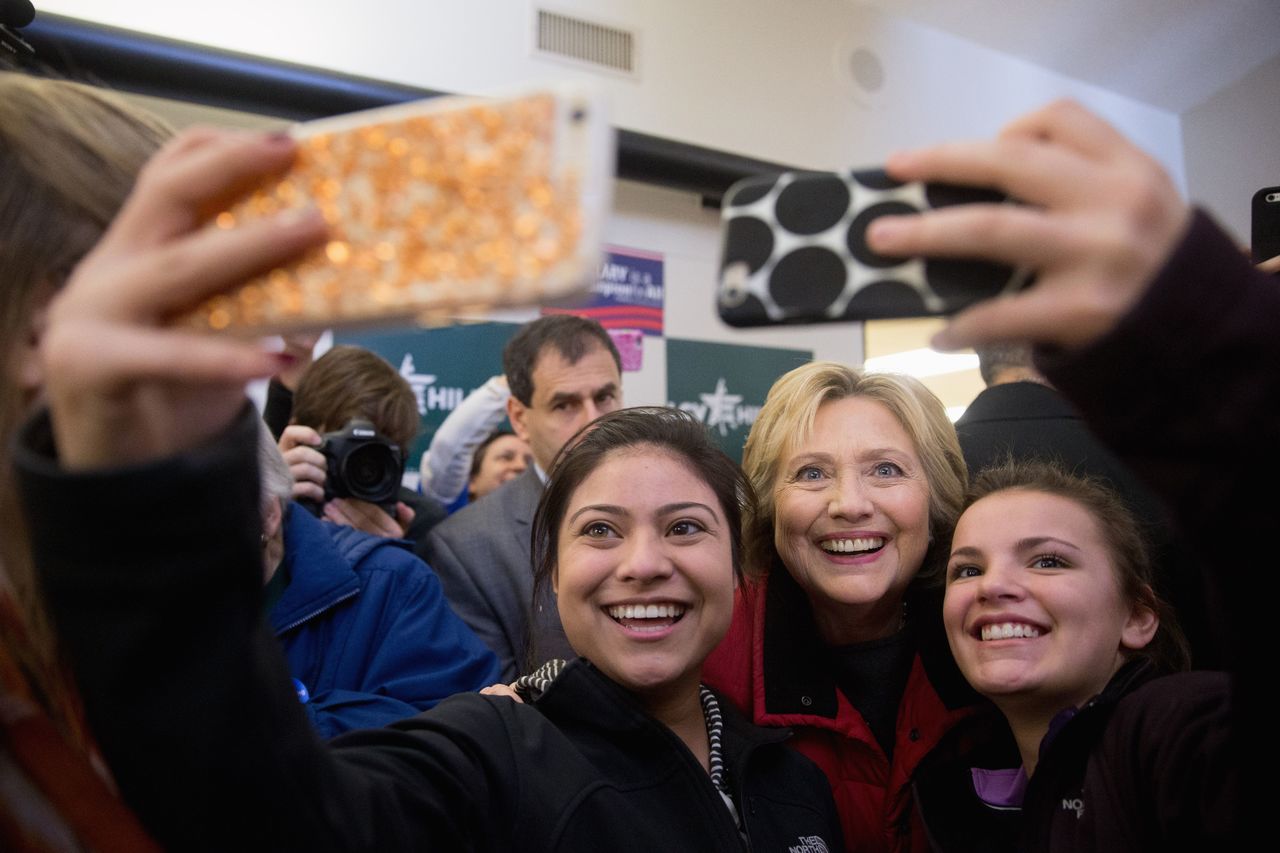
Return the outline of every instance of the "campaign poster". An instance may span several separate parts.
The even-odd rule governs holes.
[[[774,381],[781,375],[813,359],[812,350],[775,348],[668,339],[666,349],[668,404],[692,413],[707,426],[722,449],[732,458],[740,462],[744,443]]]
[[[334,343],[361,346],[382,356],[407,380],[414,392],[422,422],[420,433],[407,458],[408,470],[415,472],[433,434],[446,417],[470,393],[485,383],[489,378],[502,372],[501,355],[503,347],[519,328],[520,324],[502,323],[476,323],[429,329],[376,333],[356,331],[336,334]]]
[[[569,313],[592,318],[609,331],[634,330],[650,336],[662,336],[664,327],[664,260],[661,254],[628,248],[608,247],[602,262],[599,275],[589,294],[577,301],[542,308],[542,313]]]

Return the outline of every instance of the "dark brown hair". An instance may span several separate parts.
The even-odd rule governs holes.
[[[378,355],[359,347],[342,345],[333,347],[307,369],[301,379],[294,398],[293,422],[322,431],[341,430],[353,417],[369,420],[380,433],[407,453],[418,432],[420,421],[415,395],[408,382],[387,362]]]
[[[475,478],[481,471],[486,454],[493,443],[502,437],[515,435],[511,430],[504,428],[499,428],[490,433],[476,448],[472,456],[472,461],[468,475],[468,483]]]
[[[1183,671],[1190,667],[1189,647],[1171,607],[1153,591],[1153,571],[1148,544],[1139,523],[1120,496],[1100,479],[1075,475],[1052,463],[1038,460],[1015,460],[1011,458],[980,471],[972,481],[965,503],[966,509],[982,498],[1004,491],[1040,492],[1073,501],[1090,514],[1104,537],[1124,601],[1149,607],[1157,616],[1159,624],[1156,634],[1144,649],[1128,651],[1129,657],[1146,657],[1163,672]]]
[[[609,352],[620,374],[622,369],[620,355],[612,339],[600,324],[587,318],[568,314],[553,314],[544,316],[524,325],[505,345],[502,356],[503,368],[512,395],[526,406],[531,406],[534,389],[532,375],[538,360],[545,349],[552,348],[569,364],[575,364],[591,350],[598,346]]]

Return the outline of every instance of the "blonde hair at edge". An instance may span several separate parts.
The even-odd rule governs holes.
[[[810,438],[818,409],[827,402],[860,396],[881,403],[894,415],[912,441],[922,463],[929,490],[930,533],[950,531],[962,508],[968,474],[954,428],[938,398],[914,377],[893,374],[865,373],[841,363],[822,361],[805,364],[780,377],[772,387],[744,445],[743,467],[760,500],[746,521],[746,571],[751,578],[765,575],[778,559],[774,542],[775,484],[779,467],[785,458]],[[933,568],[930,552],[921,570],[924,577]]]
[[[99,239],[127,197],[142,166],[173,132],[160,120],[101,89],[0,70],[0,328],[0,369],[4,370],[0,388],[0,587],[10,589],[24,617],[26,639],[4,637],[11,653],[20,658],[48,698],[52,717],[65,726],[70,711],[58,679],[53,633],[44,614],[27,551],[27,535],[14,494],[7,444],[33,401],[34,393],[17,382],[21,356],[33,340],[40,312],[74,267]]]

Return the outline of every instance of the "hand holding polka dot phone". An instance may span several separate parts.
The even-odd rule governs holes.
[[[209,300],[179,322],[210,330],[255,335],[413,319],[432,324],[446,321],[453,313],[540,302],[570,295],[588,288],[598,270],[603,221],[610,207],[615,142],[602,97],[589,86],[563,84],[496,99],[442,97],[297,125],[291,133],[298,139],[298,157],[292,169],[215,216],[210,227],[232,228],[294,209],[317,207],[332,229],[329,242],[292,265],[274,269],[234,291]]]
[[[723,244],[717,300],[720,317],[733,326],[844,321],[953,314],[971,303],[1025,286],[1025,275],[1009,267],[971,260],[882,257],[868,248],[864,236],[869,223],[880,215],[915,213],[954,204],[1006,202],[1004,196],[989,190],[945,185],[896,182],[879,169],[839,173],[804,172],[749,178],[734,185],[726,194],[722,210]]]

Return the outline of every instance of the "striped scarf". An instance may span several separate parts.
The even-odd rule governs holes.
[[[722,748],[723,736],[723,722],[718,701],[712,691],[704,685],[700,685],[700,698],[708,737],[709,753],[708,763],[710,779],[733,816],[741,832],[741,819],[726,782]],[[527,700],[531,700],[548,689],[568,665],[564,660],[554,659],[545,663],[537,670],[518,679],[513,686],[517,693]]]

